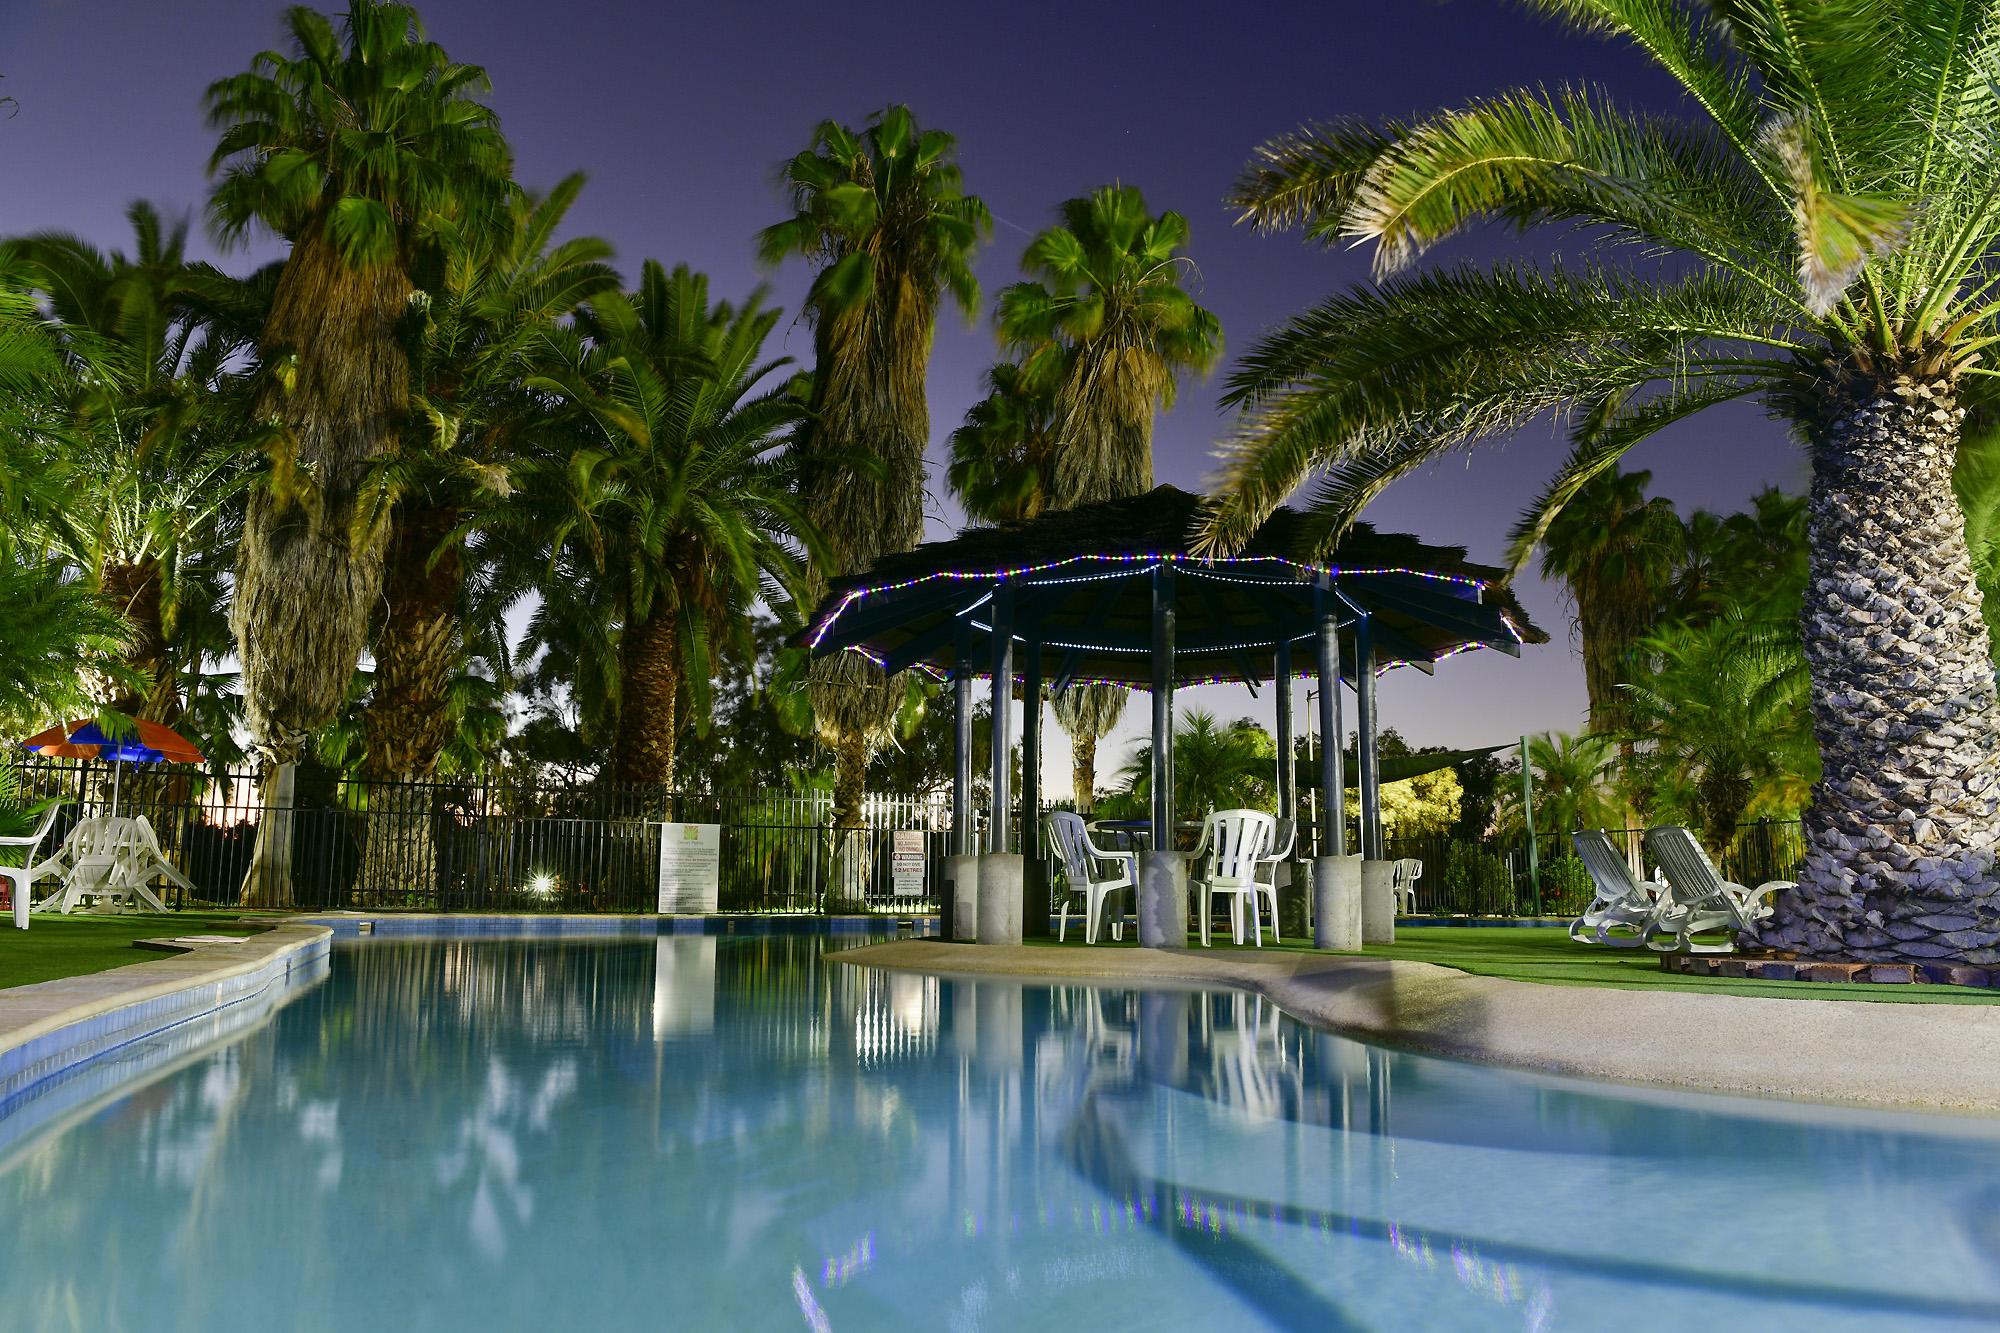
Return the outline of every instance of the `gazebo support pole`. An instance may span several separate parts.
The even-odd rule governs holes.
[[[1277,755],[1276,790],[1277,814],[1280,819],[1292,821],[1295,830],[1292,857],[1294,863],[1302,855],[1307,839],[1307,831],[1297,827],[1297,763],[1293,727],[1293,687],[1291,642],[1282,636],[1274,647],[1275,736]],[[1287,905],[1293,900],[1291,884],[1297,880],[1299,872],[1290,863],[1276,868],[1277,882],[1285,889]],[[1302,911],[1298,919],[1303,922],[1306,918]]]
[[[1355,684],[1358,712],[1358,742],[1361,852],[1365,858],[1380,859],[1383,855],[1380,809],[1380,786],[1376,684],[1371,616],[1364,614],[1358,618],[1355,638],[1357,667]]]
[[[1277,814],[1279,818],[1297,820],[1296,761],[1293,727],[1293,691],[1291,643],[1282,639],[1275,646],[1274,682],[1275,706],[1275,735],[1278,760],[1276,779]]]
[[[1353,951],[1360,947],[1361,857],[1346,855],[1344,796],[1344,748],[1340,700],[1341,668],[1337,610],[1331,578],[1323,574],[1315,591],[1319,718],[1321,741],[1322,826],[1319,853],[1313,865],[1314,945],[1319,948]]]
[[[1163,560],[1152,571],[1152,755],[1151,759],[1152,821],[1151,848],[1140,855],[1140,879],[1137,904],[1141,945],[1154,948],[1181,947],[1186,943],[1187,891],[1187,863],[1175,847],[1173,773],[1173,695],[1175,678],[1176,578],[1172,562]]]
[[[1356,631],[1356,679],[1362,868],[1362,943],[1389,943],[1394,941],[1395,902],[1391,864],[1385,860],[1381,816],[1375,657],[1371,615],[1365,612],[1359,616]]]
[[[971,800],[973,755],[972,732],[972,672],[969,656],[969,635],[961,628],[953,676],[954,736],[953,825],[950,884],[947,893],[941,896],[941,932],[944,938],[969,941],[976,937],[977,907],[977,844]]]
[[[1039,632],[1029,632],[1025,646],[1022,735],[1023,757],[1023,777],[1021,797],[1021,844],[1025,859],[1023,937],[1046,937],[1049,933],[1049,888],[1046,862],[1042,853],[1040,807],[1042,802],[1041,761],[1043,706],[1043,673]]]
[[[979,860],[977,941],[981,944],[1018,944],[1021,936],[1022,857],[1010,851],[1011,701],[1013,678],[1013,588],[1002,580],[993,594],[992,703],[992,783],[989,851]]]

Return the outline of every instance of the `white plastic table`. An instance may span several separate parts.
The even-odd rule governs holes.
[[[122,911],[136,900],[158,912],[169,910],[150,886],[160,876],[193,891],[194,885],[165,859],[150,823],[142,816],[97,816],[78,821],[54,856],[37,869],[37,875],[44,869],[62,874],[62,888],[35,905],[35,911],[52,910],[66,914],[88,901],[94,910]]]

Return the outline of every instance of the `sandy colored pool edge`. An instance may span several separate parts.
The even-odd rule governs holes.
[[[1030,946],[975,946],[910,939],[838,950],[826,957],[843,963],[954,975],[1144,984],[1150,981],[1235,986],[1260,992],[1296,1018],[1317,1028],[1413,1051],[1554,1074],[1638,1085],[1881,1108],[1991,1114],[2000,1111],[2000,1063],[1989,1058],[2000,1038],[2000,1009],[1983,1005],[1896,1005],[1589,986],[1555,986],[1471,974],[1425,962],[1297,952],[1245,955],[1138,949],[1058,951]]]

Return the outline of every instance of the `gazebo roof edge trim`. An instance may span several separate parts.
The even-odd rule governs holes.
[[[1051,561],[1017,567],[981,570],[940,570],[900,580],[850,589],[812,631],[805,642],[814,649],[852,605],[871,596],[900,591],[942,580],[967,582],[1016,579],[1083,562],[1154,566],[1170,564],[1200,571],[1226,565],[1278,564],[1312,577],[1357,577],[1401,575],[1454,584],[1484,592],[1494,581],[1407,567],[1348,568],[1306,562],[1275,555],[1224,557],[1196,557],[1181,553],[1090,553],[1068,556]],[[1518,642],[1525,641],[1504,611],[1500,615]]]

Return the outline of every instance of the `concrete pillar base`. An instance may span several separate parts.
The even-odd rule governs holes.
[[[977,943],[983,945],[1019,945],[1022,939],[1022,907],[1025,869],[1023,856],[1015,853],[988,853],[978,858],[977,875]]]
[[[1363,942],[1361,913],[1362,885],[1362,858],[1358,855],[1316,857],[1313,864],[1314,924],[1314,944],[1316,948],[1350,952],[1359,950]]]
[[[1139,854],[1138,912],[1140,944],[1149,948],[1184,948],[1187,944],[1188,889],[1186,856],[1175,851],[1144,851]]]
[[[1364,943],[1393,943],[1395,936],[1395,902],[1392,887],[1394,861],[1369,859],[1363,861],[1361,869],[1361,935]]]
[[[970,943],[977,938],[978,922],[977,914],[980,855],[955,855],[949,858],[949,875],[951,882],[952,906],[952,940]]]

